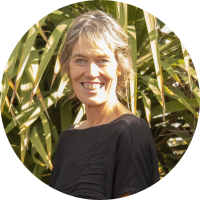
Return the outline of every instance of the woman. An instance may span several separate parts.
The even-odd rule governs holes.
[[[62,75],[67,74],[69,78],[69,86],[71,86],[70,98],[77,97],[85,106],[87,120],[71,126],[60,134],[59,140],[55,156],[55,160],[50,181],[50,186],[60,191],[73,196],[89,199],[112,199],[130,195],[140,191],[150,186],[159,180],[157,156],[151,132],[146,122],[136,116],[121,104],[119,100],[125,97],[127,81],[132,73],[132,63],[130,49],[127,42],[127,38],[122,29],[115,20],[103,12],[99,11],[93,11],[81,15],[77,17],[64,38],[59,55]]]

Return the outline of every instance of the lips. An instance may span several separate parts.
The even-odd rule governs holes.
[[[81,83],[84,88],[88,90],[92,90],[101,89],[103,87],[104,83]]]

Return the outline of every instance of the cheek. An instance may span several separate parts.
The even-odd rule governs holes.
[[[105,77],[106,78],[108,82],[112,82],[117,80],[117,72],[116,67],[111,66],[107,67],[107,68],[103,70]]]
[[[80,75],[80,70],[77,70],[76,67],[72,66],[73,67],[69,67],[69,71],[72,82],[76,80],[77,80]]]

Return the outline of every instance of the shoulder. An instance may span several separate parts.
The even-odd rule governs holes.
[[[133,137],[140,137],[141,135],[141,134],[149,132],[149,128],[148,125],[146,121],[140,118],[132,113],[124,113],[120,118],[116,120],[114,124],[115,128],[119,130],[120,132],[120,139],[126,140],[130,140]]]
[[[71,134],[74,128],[75,129],[84,129],[86,126],[86,121],[87,120],[83,121],[70,125],[68,128],[64,130],[60,133],[59,138],[64,137],[71,135]]]
[[[73,124],[71,125],[66,129],[61,131],[59,135],[59,137],[58,144],[62,143],[66,144],[65,143],[69,141],[73,134],[73,130],[75,125]]]
[[[119,149],[129,149],[131,152],[131,156],[133,160],[137,160],[138,161],[152,163],[157,159],[157,155],[156,151],[155,144],[151,130],[148,124],[145,120],[140,118],[135,115],[125,114],[124,116],[123,114],[123,119],[126,123],[129,130],[127,130],[127,129],[122,132],[121,133],[118,141],[118,145]],[[138,166],[143,163],[138,163],[139,164]]]
[[[123,121],[125,121],[127,126],[126,131],[123,132],[121,136],[121,138],[123,138],[127,140],[129,139],[134,143],[140,144],[142,145],[146,143],[146,144],[150,144],[154,145],[153,136],[150,128],[149,127],[148,123],[143,119],[142,119],[137,116],[133,114],[124,114],[122,117]],[[127,132],[127,127],[130,130],[128,131]]]
[[[148,133],[148,135],[151,131],[149,126],[147,122],[146,120],[145,122],[145,120],[134,115],[134,117],[131,117],[130,122],[130,124],[131,130],[135,132],[135,133],[137,132],[143,134]]]
[[[158,157],[157,156],[155,147],[155,143],[153,137],[153,135],[150,128],[148,124],[145,120],[138,117],[134,115],[132,117],[131,114],[128,118],[130,126],[130,132],[131,145],[134,150],[134,152],[138,155],[144,156],[145,155],[151,159],[151,162],[153,162],[154,158]]]
[[[133,114],[127,113],[123,115],[122,116],[122,120],[124,120],[130,128],[131,129],[140,130],[138,131],[145,130],[149,130],[149,126],[147,122],[143,119],[142,119],[135,115]]]

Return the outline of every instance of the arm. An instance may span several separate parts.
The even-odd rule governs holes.
[[[124,132],[121,133],[118,139],[118,143],[117,150],[115,166],[114,180],[113,189],[113,198],[125,197],[129,194],[134,194],[143,190],[149,187],[154,184],[159,177],[158,168],[157,156],[155,146],[152,135],[151,131],[147,123],[143,120],[139,118],[135,118],[130,124],[130,126],[127,125],[124,129]]]
[[[130,196],[130,194],[126,193],[124,195],[119,198],[122,198],[128,196]]]

